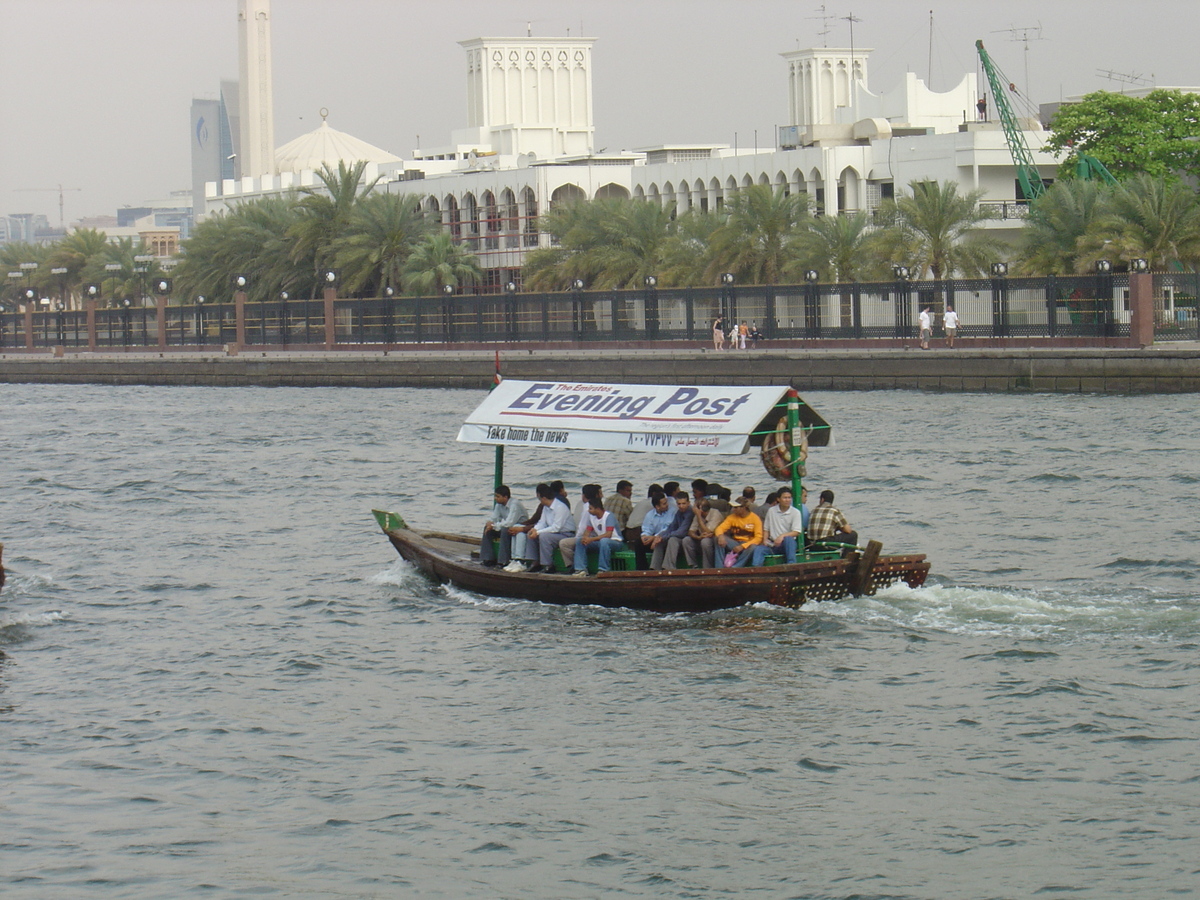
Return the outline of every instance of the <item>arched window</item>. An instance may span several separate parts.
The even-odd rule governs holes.
[[[537,247],[539,242],[538,205],[536,196],[531,188],[527,186],[521,191],[521,203],[524,222],[522,230],[524,234],[524,247]]]

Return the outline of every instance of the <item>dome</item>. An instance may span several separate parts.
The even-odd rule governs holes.
[[[278,148],[275,154],[277,171],[281,173],[316,170],[326,163],[335,169],[340,161],[350,164],[360,161],[378,164],[400,162],[400,158],[353,136],[333,129],[323,120],[318,128],[293,140]]]

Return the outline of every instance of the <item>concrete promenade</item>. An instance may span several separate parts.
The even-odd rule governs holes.
[[[246,351],[230,356],[215,347],[208,351],[69,353],[63,356],[20,353],[0,354],[0,383],[187,385],[223,386],[486,387],[493,376],[495,348],[500,350],[503,375],[513,378],[644,383],[789,383],[802,390],[867,390],[912,389],[934,391],[1140,393],[1200,392],[1200,343],[1155,344],[1143,349],[1086,348],[964,349],[767,349],[720,352],[693,346],[675,349],[543,349],[520,346],[473,349],[400,348],[389,351]]]

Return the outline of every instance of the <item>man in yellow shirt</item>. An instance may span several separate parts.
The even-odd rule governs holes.
[[[730,513],[715,530],[716,543],[721,552],[718,553],[721,567],[740,567],[748,565],[753,557],[756,547],[762,544],[763,538],[762,520],[751,510],[749,499],[740,496],[734,502]],[[724,562],[728,553],[736,553],[736,559],[729,563]]]

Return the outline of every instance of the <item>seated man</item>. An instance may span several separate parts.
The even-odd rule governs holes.
[[[653,508],[653,497],[657,494],[664,493],[661,485],[656,483],[650,485],[647,491],[647,496],[634,505],[628,517],[623,534],[626,543],[634,550],[639,570],[644,570],[648,568],[648,558],[641,537],[641,531],[644,518]]]
[[[823,490],[820,495],[818,507],[811,512],[807,534],[809,546],[825,541],[857,545],[858,534],[850,528],[847,521],[841,512],[833,506],[834,494],[831,490]]]
[[[689,528],[688,536],[683,543],[684,553],[689,565],[695,568],[714,569],[715,530],[726,517],[719,511],[713,508],[708,499],[702,499],[694,508],[693,522]]]
[[[610,572],[611,555],[614,550],[623,549],[625,545],[616,536],[616,520],[613,513],[604,509],[602,500],[594,497],[589,503],[589,510],[579,532],[578,542],[573,554],[574,576],[586,576],[588,571],[588,554],[595,551],[598,556],[597,572]]]
[[[651,554],[650,567],[657,561],[657,567],[661,568],[667,539],[666,534],[670,529],[674,521],[674,512],[671,508],[666,493],[658,492],[651,497],[652,507],[643,520],[640,539],[645,552]]]
[[[521,522],[509,527],[507,531],[511,539],[511,551],[512,561],[504,567],[505,571],[516,573],[524,572],[531,561],[528,545],[529,532],[535,528],[545,508],[538,501],[532,514]]]
[[[584,484],[581,489],[582,499],[573,511],[573,518],[577,524],[576,534],[559,542],[558,548],[561,554],[564,568],[572,570],[575,551],[579,539],[586,529],[588,512],[592,501],[595,500],[602,503],[603,499],[602,487],[598,484]]]
[[[623,534],[633,509],[632,497],[633,487],[632,483],[627,480],[621,480],[617,482],[615,491],[612,495],[605,497],[603,503],[604,509],[613,513],[617,523],[618,537]]]
[[[749,565],[754,557],[757,547],[762,544],[762,521],[751,510],[749,500],[743,496],[734,501],[731,513],[715,530],[717,553],[721,555],[721,567],[739,567]],[[731,563],[725,563],[726,555],[731,552],[737,556]]]
[[[651,570],[672,570],[676,568],[682,549],[683,543],[694,520],[689,494],[685,491],[678,489],[674,496],[676,507],[670,528],[665,534],[666,540],[656,547],[651,561]]]
[[[499,485],[494,494],[495,505],[490,518],[485,524],[480,549],[480,559],[484,566],[493,567],[497,565],[506,566],[512,561],[511,547],[514,535],[510,532],[510,528],[522,522],[527,515],[521,502],[511,498],[510,488],[506,485]],[[492,542],[495,538],[499,538],[499,549],[498,558]]]
[[[537,548],[538,562],[528,570],[532,573],[541,572],[553,572],[553,553],[563,539],[571,536],[575,531],[575,523],[569,507],[560,494],[554,490],[552,486],[542,483],[537,486],[536,490],[539,502],[543,508],[541,516],[537,526],[529,531],[530,546]]]
[[[801,509],[792,505],[792,489],[786,486],[777,492],[777,504],[769,509],[764,520],[764,542],[757,550],[753,565],[760,566],[764,564],[765,557],[770,554],[782,554],[786,563],[797,563],[798,542],[804,538],[804,517]]]

